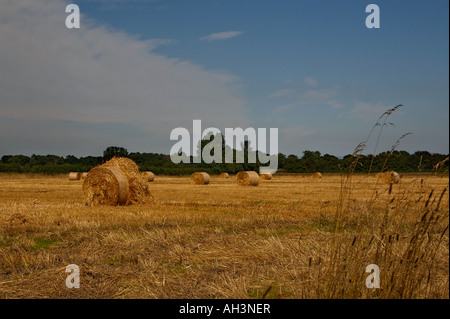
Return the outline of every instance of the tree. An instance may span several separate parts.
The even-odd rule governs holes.
[[[321,154],[319,151],[315,151],[305,150],[304,152],[303,150],[303,155],[302,159],[306,160],[307,159],[316,159],[320,158]]]
[[[7,162],[13,164],[19,165],[20,166],[24,166],[30,163],[30,158],[26,156],[20,155],[16,155],[18,156],[13,156],[9,158]]]
[[[1,161],[4,163],[8,163],[9,159],[13,157],[13,155],[4,155],[3,157],[2,155]]]
[[[294,171],[298,169],[298,159],[296,155],[292,154],[290,154],[285,161],[284,168],[285,169],[289,171]]]
[[[113,146],[109,146],[111,147],[106,148],[104,152],[103,153],[103,160],[105,161],[109,160],[114,157],[128,157],[128,152],[125,148],[121,147]]]

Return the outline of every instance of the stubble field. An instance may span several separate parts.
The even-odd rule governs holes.
[[[346,176],[327,174],[321,179],[314,179],[309,175],[275,175],[273,180],[261,180],[258,187],[239,187],[234,176],[226,180],[212,175],[210,185],[191,185],[189,177],[157,176],[149,186],[156,202],[147,206],[105,207],[89,207],[84,204],[81,189],[82,181],[69,181],[67,176],[52,176],[17,174],[0,174],[0,298],[297,298],[449,298],[449,225],[448,174],[405,174],[399,183],[391,186],[378,182],[373,175],[358,175]],[[66,267],[71,263],[80,267],[80,288],[66,288]],[[380,270],[380,288],[366,288],[366,278],[371,274],[365,271],[368,264],[377,264]]]

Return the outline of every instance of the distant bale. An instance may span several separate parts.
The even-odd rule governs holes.
[[[400,175],[397,172],[393,171],[387,171],[389,172],[381,173],[377,173],[376,176],[378,179],[382,180],[383,183],[388,184],[395,184],[399,183],[400,179]]]
[[[321,173],[320,172],[316,172],[312,174],[312,177],[315,179],[319,179],[323,177]]]
[[[146,181],[150,182],[154,181],[155,176],[153,172],[149,171],[145,171],[144,173],[143,171],[143,176],[148,180]]]
[[[88,204],[92,206],[113,206],[139,204],[147,204],[151,202],[153,198],[148,189],[146,178],[141,174],[137,165],[131,160],[127,158],[119,158],[115,157],[105,163],[94,168],[90,171],[83,184],[83,193]]]
[[[393,179],[393,183],[397,184],[398,182],[399,184],[400,178],[400,174],[394,171],[392,173]]]
[[[263,173],[265,174],[260,174],[261,179],[266,180],[272,180],[273,177],[271,173]]]
[[[85,179],[88,175],[90,173],[86,172],[83,172],[81,175],[81,179]]]
[[[196,172],[191,175],[191,184],[196,185],[205,185],[209,184],[210,180],[210,177],[208,173],[204,172]]]
[[[218,176],[221,178],[229,178],[229,174],[225,172],[223,172]]]
[[[240,171],[236,176],[238,185],[243,186],[258,186],[259,184],[259,176],[257,172],[253,171]]]
[[[81,173],[77,172],[70,172],[69,175],[69,180],[80,180],[81,176]]]

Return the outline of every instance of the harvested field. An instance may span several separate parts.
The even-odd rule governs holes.
[[[262,298],[311,298],[449,298],[448,175],[418,174],[404,175],[398,184],[388,185],[376,181],[375,176],[355,175],[347,181],[332,173],[322,180],[312,180],[310,174],[285,176],[279,175],[269,183],[262,183],[257,187],[239,187],[234,176],[228,179],[212,176],[208,187],[192,187],[190,176],[180,177],[159,176],[148,187],[156,202],[146,206],[93,207],[84,205],[81,181],[69,181],[67,175],[53,176],[14,174],[0,174],[0,298]],[[381,289],[368,289],[365,284],[366,276],[365,269],[368,264],[377,264],[380,268]],[[68,289],[65,285],[67,274],[64,267],[73,263],[80,267],[81,289]]]

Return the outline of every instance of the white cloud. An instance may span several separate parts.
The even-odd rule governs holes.
[[[244,32],[240,31],[228,31],[224,32],[214,33],[200,38],[200,40],[205,41],[214,41],[228,39],[241,35]]]
[[[277,114],[288,110],[293,107],[306,106],[319,105],[323,105],[330,106],[335,109],[339,109],[345,106],[337,100],[339,96],[340,90],[340,86],[333,86],[335,87],[322,89],[322,88],[311,89],[301,92],[296,91],[291,89],[281,89],[270,94],[269,97],[273,98],[284,97],[294,97],[294,101],[290,103],[278,106],[273,109],[272,114]]]
[[[345,107],[345,105],[335,100],[329,100],[325,102],[326,104],[331,106],[332,108],[336,109],[340,109]]]
[[[65,2],[52,0],[1,1],[0,19],[0,104],[1,110],[0,119],[12,119],[35,123],[34,130],[42,129],[37,123],[51,120],[84,123],[126,123],[132,127],[137,121],[149,140],[160,139],[157,143],[162,144],[161,139],[169,140],[170,129],[180,126],[190,127],[193,119],[202,119],[206,126],[227,127],[247,126],[249,122],[245,112],[245,102],[238,93],[239,78],[225,72],[207,70],[199,65],[178,59],[171,59],[151,52],[157,45],[173,43],[173,41],[157,39],[144,41],[125,33],[98,26],[82,15],[80,29],[66,29],[65,24]],[[18,126],[11,134],[22,134]],[[64,130],[53,133],[64,136]]]
[[[295,92],[295,91],[291,89],[281,89],[274,92],[269,95],[270,98],[276,98],[288,96],[296,93]]]
[[[299,102],[295,102],[288,104],[280,105],[276,107],[272,110],[272,114],[275,115],[283,112],[286,111],[291,108],[296,106],[300,106],[302,104]]]
[[[297,153],[301,147],[303,147],[305,144],[316,132],[314,129],[300,125],[296,126],[285,126],[279,129],[279,148],[282,149],[289,150],[287,154],[293,153]]]
[[[301,94],[301,99],[305,101],[315,102],[319,102],[326,101],[337,96],[339,91],[335,88],[331,88],[329,89],[317,89],[309,90]]]
[[[316,80],[311,77],[304,77],[304,82],[308,85],[306,86],[313,87],[317,87],[318,83],[317,80]]]
[[[382,114],[390,108],[386,106],[381,103],[378,103],[374,105],[364,102],[357,102],[353,108],[350,112],[350,118],[353,119],[360,119],[364,120],[368,122],[373,122],[377,120]]]

